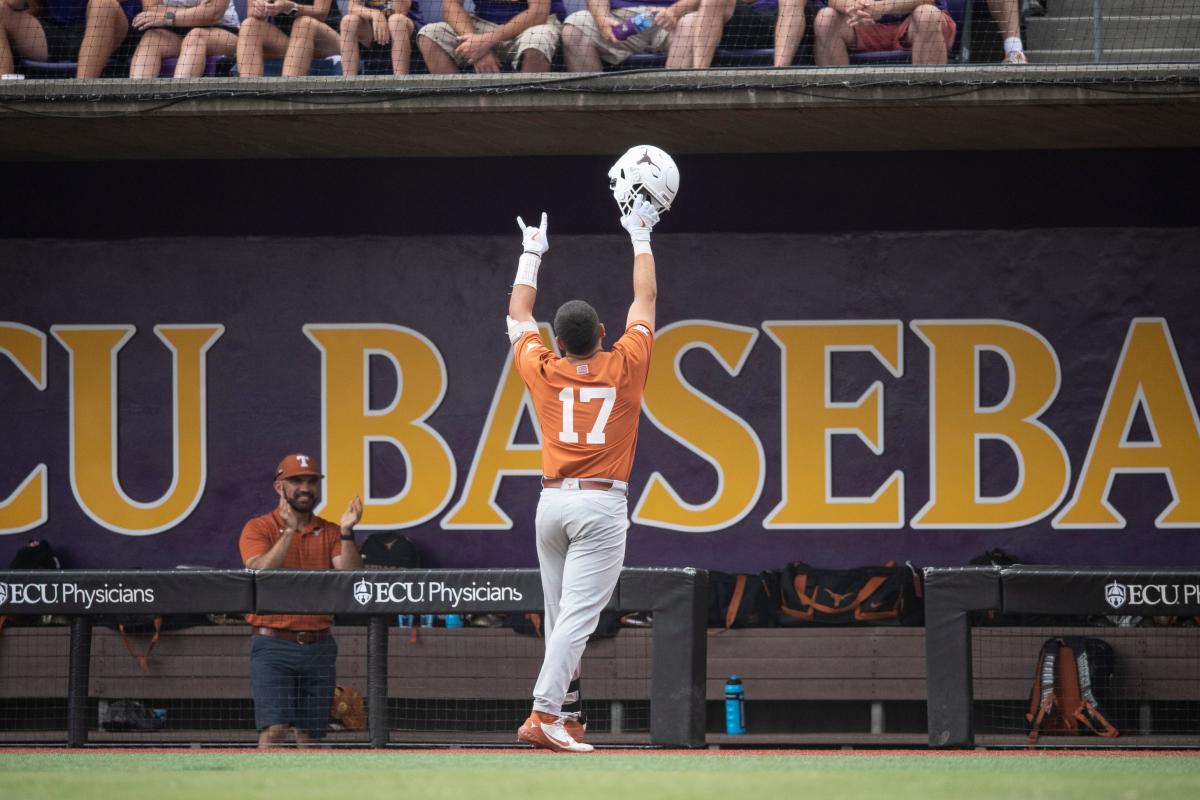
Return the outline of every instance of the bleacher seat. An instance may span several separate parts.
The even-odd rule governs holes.
[[[21,58],[17,60],[16,71],[31,79],[75,78],[77,63],[73,61],[67,62],[56,62],[42,61]]]
[[[229,75],[234,61],[232,57],[221,55],[211,55],[206,58],[206,64],[202,76],[207,77],[216,77],[222,75]],[[164,57],[162,61],[159,77],[166,78],[172,78],[178,62],[176,57]]]

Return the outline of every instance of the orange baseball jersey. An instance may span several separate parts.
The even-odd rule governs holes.
[[[332,558],[341,554],[340,529],[337,524],[316,516],[310,527],[294,536],[281,568],[286,569],[332,569]],[[284,524],[277,509],[269,513],[249,520],[244,527],[239,543],[243,564],[251,558],[265,554],[279,540]],[[246,618],[250,625],[292,630],[321,630],[329,628],[332,622],[332,615],[262,615],[248,614]]]
[[[649,324],[635,320],[608,352],[600,352],[584,363],[558,356],[544,345],[537,331],[526,331],[514,344],[514,364],[529,390],[541,431],[543,472],[546,477],[601,478],[628,481],[636,449],[641,401],[648,372],[654,335]]]

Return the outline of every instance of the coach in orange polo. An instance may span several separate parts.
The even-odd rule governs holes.
[[[250,658],[252,689],[260,748],[282,744],[292,729],[297,746],[305,746],[325,735],[335,684],[336,643],[330,632],[331,615],[250,615],[246,616],[253,630]],[[246,522],[238,546],[247,569],[355,569],[363,565],[354,537],[353,527],[362,519],[363,507],[361,499],[355,496],[337,524],[312,514],[319,500],[322,475],[316,458],[303,454],[287,455],[277,466],[273,486],[280,499],[274,511]]]

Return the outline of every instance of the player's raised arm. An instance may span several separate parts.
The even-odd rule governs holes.
[[[679,189],[680,177],[678,168],[671,156],[661,149],[651,145],[636,145],[625,152],[609,170],[610,189],[622,213],[621,223],[630,234],[634,249],[633,300],[627,319],[627,326],[634,321],[643,321],[653,327],[655,322],[656,290],[655,261],[650,248],[650,235],[661,214],[670,209]]]
[[[630,234],[634,252],[633,275],[633,299],[627,316],[626,327],[636,321],[646,322],[652,329],[655,324],[655,314],[657,289],[654,257],[650,245],[651,231],[659,219],[659,213],[652,203],[643,198],[639,197],[634,200],[632,210],[621,218],[621,224]]]
[[[522,233],[523,252],[519,260],[517,272],[512,289],[508,311],[510,339],[514,340],[514,324],[534,324],[533,309],[537,291],[537,276],[542,257],[549,249],[547,230],[547,215],[543,211],[539,227],[527,226],[521,217],[517,216],[517,223]]]

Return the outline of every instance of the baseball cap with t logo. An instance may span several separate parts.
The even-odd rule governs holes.
[[[293,454],[285,457],[278,465],[275,475],[275,480],[285,480],[289,478],[301,476],[311,476],[319,478],[323,478],[317,458],[303,454]]]

